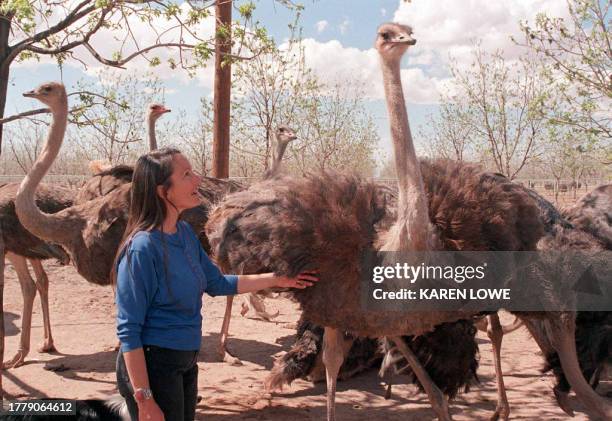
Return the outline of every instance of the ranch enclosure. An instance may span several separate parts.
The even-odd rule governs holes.
[[[71,266],[63,267],[49,261],[45,265],[52,280],[50,287],[50,310],[57,353],[45,354],[36,351],[43,338],[42,318],[38,298],[35,302],[32,333],[32,349],[24,366],[4,371],[5,399],[57,397],[70,399],[105,398],[116,393],[114,365],[116,356],[114,349],[116,344],[113,293],[111,287],[98,287],[85,282]],[[325,414],[325,385],[299,380],[270,397],[262,395],[264,379],[272,366],[274,357],[287,350],[293,342],[294,325],[300,315],[295,305],[285,298],[266,301],[270,309],[280,309],[280,316],[272,323],[241,317],[239,305],[234,305],[229,349],[243,360],[243,366],[233,366],[216,361],[215,349],[225,306],[225,297],[206,297],[203,310],[204,328],[199,364],[199,395],[203,397],[197,408],[197,420],[321,420]],[[502,352],[502,363],[513,419],[565,420],[569,418],[557,406],[552,393],[553,376],[540,374],[543,361],[536,344],[522,328],[504,337]],[[425,395],[398,379],[391,399],[384,400],[385,388],[373,369],[352,379],[338,383],[337,408],[339,419],[346,420],[381,419],[394,420],[433,420],[435,416]],[[496,387],[490,343],[485,333],[479,332],[477,339],[480,352],[479,384],[473,385],[470,392],[460,394],[451,406],[451,413],[456,420],[488,420],[495,407]],[[17,351],[20,329],[21,295],[15,273],[9,265],[5,282],[6,357]],[[575,420],[588,420],[574,396],[571,404],[577,409]],[[612,391],[609,377],[599,386],[602,391]],[[514,317],[503,315],[502,322],[509,323]]]

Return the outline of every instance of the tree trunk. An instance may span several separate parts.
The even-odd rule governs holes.
[[[12,60],[9,60],[9,56],[10,50],[8,42],[11,24],[11,17],[2,15],[0,15],[0,118],[3,118],[5,109],[8,88],[10,64]],[[0,156],[2,152],[3,125],[0,125]]]
[[[213,143],[212,152],[213,156],[212,177],[227,178],[229,174],[230,109],[231,91],[231,65],[229,60],[224,63],[225,54],[231,54],[231,24],[232,0],[217,0],[216,7],[216,15],[215,66],[214,99],[213,110],[214,114],[213,129]],[[228,33],[226,37],[219,37],[220,30]]]

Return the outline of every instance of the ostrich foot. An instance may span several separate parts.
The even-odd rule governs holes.
[[[25,357],[28,355],[28,351],[23,350],[19,350],[10,360],[4,362],[3,365],[3,369],[7,369],[16,368],[21,366],[24,365],[25,361]]]
[[[39,348],[36,350],[40,353],[48,353],[57,352],[57,350],[54,345],[53,341],[50,341],[46,342]]]
[[[272,314],[267,312],[264,305],[262,301],[259,301],[255,303],[253,302],[254,300],[250,298],[241,304],[241,309],[240,314],[244,317],[251,309],[256,317],[269,322],[273,319],[279,316],[280,312],[279,310]]]
[[[505,421],[509,420],[509,416],[510,410],[509,406],[499,405],[498,405],[494,413],[490,418],[490,421],[496,421],[500,419],[504,421]]]
[[[556,387],[553,390],[556,400],[560,408],[567,414],[572,417],[575,415],[569,401],[567,393],[560,390]]]
[[[229,351],[224,347],[226,346],[220,346],[218,349],[218,354],[219,360],[223,362],[228,363],[233,366],[242,366],[243,364],[240,359],[236,357],[229,353]]]
[[[393,384],[389,383],[386,388],[385,394],[384,397],[385,400],[391,399],[392,395],[392,385]]]
[[[224,354],[223,358],[223,362],[228,363],[233,366],[241,366],[243,365],[242,361],[238,358],[234,356],[232,356],[227,350]]]

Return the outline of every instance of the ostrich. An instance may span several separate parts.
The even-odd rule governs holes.
[[[120,164],[113,166],[105,167],[98,165],[92,167],[95,173],[94,177],[88,179],[79,190],[75,198],[74,205],[81,204],[107,194],[124,184],[131,182],[133,173],[133,167],[129,165]],[[158,119],[163,115],[171,111],[162,104],[156,103],[152,103],[147,106],[146,111],[146,115],[149,146],[150,151],[157,149],[156,133],[155,126]]]
[[[447,323],[437,326],[435,330],[416,337],[404,335],[403,340],[408,343],[434,382],[450,400],[462,389],[468,391],[471,384],[478,381],[476,371],[478,367],[478,345],[475,338],[477,330],[472,321],[461,320],[453,323]],[[297,327],[296,340],[288,352],[275,361],[273,368],[265,381],[265,389],[269,392],[279,389],[285,384],[289,385],[296,379],[301,378],[316,382],[325,379],[325,370],[321,357],[324,328],[307,321],[301,316]],[[354,376],[377,365],[380,367],[379,373],[381,377],[389,377],[387,373],[407,375],[410,381],[416,384],[420,390],[425,391],[399,350],[383,337],[378,339],[355,337],[349,333],[345,333],[343,342],[344,360],[338,374],[338,379],[343,380]],[[390,398],[392,379],[388,378],[386,398]]]
[[[541,250],[574,250],[595,251],[612,250],[612,224],[609,216],[612,211],[612,185],[602,185],[586,195],[570,208],[560,213],[549,203],[534,192],[546,222],[547,234],[538,245]],[[611,363],[612,329],[612,313],[607,311],[579,311],[576,316],[576,330],[575,339],[579,362],[585,378],[589,380],[594,389],[598,386],[599,376],[604,366]],[[553,390],[559,406],[572,417],[573,412],[567,396],[571,387],[564,373],[559,356],[552,345],[544,323],[538,320],[526,321],[526,326],[542,350],[546,360],[544,372],[552,370],[556,378],[556,383]]]
[[[415,43],[410,28],[395,24],[385,24],[379,28],[376,45],[381,57],[399,187],[397,214],[391,227],[378,225],[387,219],[385,204],[379,201],[376,186],[356,177],[339,174],[310,175],[300,179],[287,178],[259,183],[246,191],[229,195],[211,214],[206,230],[218,262],[226,270],[273,270],[280,274],[294,274],[306,269],[319,269],[321,281],[308,290],[289,293],[300,303],[306,319],[324,327],[323,361],[326,367],[328,419],[335,419],[334,405],[337,373],[342,362],[342,332],[349,331],[360,336],[388,336],[406,358],[426,392],[438,417],[444,420],[451,419],[443,396],[400,335],[418,335],[433,330],[437,325],[473,317],[473,311],[373,311],[361,307],[360,287],[362,276],[360,263],[364,254],[377,251],[482,250],[534,250],[543,230],[536,206],[527,193],[504,177],[483,173],[475,166],[447,161],[418,164],[412,143],[401,85],[399,66],[401,57],[409,46]],[[562,314],[548,320],[554,343],[570,381],[585,404],[606,418],[612,415],[612,408],[590,390],[578,368],[573,337],[573,314]],[[423,178],[430,184],[433,206],[427,207]]]
[[[0,259],[4,262],[5,257],[11,262],[16,273],[20,284],[23,300],[20,343],[19,349],[12,358],[3,363],[3,368],[15,368],[21,366],[29,352],[33,304],[37,291],[40,295],[43,316],[44,336],[44,342],[38,352],[51,352],[55,351],[49,315],[48,288],[49,283],[47,275],[41,263],[43,259],[54,258],[65,264],[70,260],[64,250],[55,244],[44,241],[28,232],[19,221],[15,212],[15,199],[19,185],[18,183],[9,183],[0,187]],[[74,195],[71,190],[56,186],[52,188],[47,186],[41,186],[36,197],[37,204],[48,213],[55,213],[70,206]],[[31,263],[37,281],[32,280],[28,267],[27,261]],[[4,266],[0,272],[2,289],[4,284]]]
[[[157,103],[153,103],[148,105],[147,123],[149,143],[149,150],[152,151],[158,149],[157,143],[155,126],[157,119],[166,113],[171,112],[171,110],[164,107],[164,105]]]
[[[52,164],[60,149],[67,123],[67,99],[64,86],[59,83],[45,83],[35,90],[25,93],[24,96],[38,99],[49,107],[52,113],[52,121],[43,150],[21,184],[15,200],[15,210],[19,221],[27,231],[38,238],[58,244],[66,251],[77,270],[86,280],[101,285],[110,284],[109,275],[114,257],[127,220],[130,184],[123,185],[107,195],[79,205],[74,205],[51,214],[42,211],[34,200],[35,193],[41,194],[45,190],[39,183]],[[2,329],[0,341],[3,354],[4,332]],[[3,319],[3,306],[0,315]]]
[[[576,227],[591,234],[605,244],[608,249],[612,249],[612,184],[606,184],[598,187],[584,196],[573,206],[563,211],[563,216]]]
[[[270,168],[264,172],[263,180],[269,180],[281,176],[282,172],[282,160],[289,143],[298,138],[294,130],[285,125],[279,125],[274,132],[274,146]],[[218,353],[221,360],[238,365],[241,361],[228,353],[226,346],[227,339],[229,332],[229,325],[231,318],[231,310],[233,303],[233,296],[227,296],[226,306],[220,334],[220,341],[218,347]],[[261,298],[255,293],[251,293],[246,295],[242,304],[241,313],[244,317],[248,311],[252,309],[257,316],[262,319],[268,321],[276,317],[279,313],[272,314],[267,312]]]

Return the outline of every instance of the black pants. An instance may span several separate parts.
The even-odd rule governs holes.
[[[197,363],[198,351],[181,351],[149,345],[144,345],[144,352],[149,380],[154,399],[164,414],[166,421],[194,421],[197,395],[197,384],[198,368]],[[133,390],[129,378],[123,355],[120,351],[117,358],[116,370],[119,393],[125,398],[132,421],[138,421],[138,408],[133,396]]]

